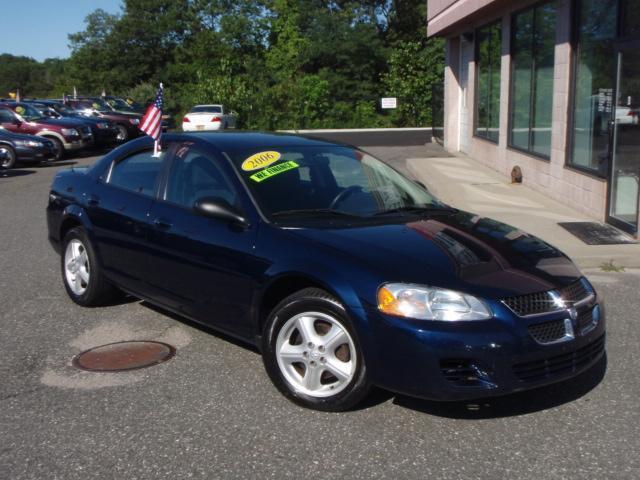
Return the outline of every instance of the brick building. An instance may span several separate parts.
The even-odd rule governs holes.
[[[451,152],[462,152],[508,176],[515,164],[521,167],[525,184],[590,216],[637,235],[638,225],[640,166],[640,0],[562,0],[546,1],[508,0],[428,0],[428,34],[446,38],[444,145]]]

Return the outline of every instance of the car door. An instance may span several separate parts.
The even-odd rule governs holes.
[[[149,213],[153,204],[165,152],[159,157],[153,157],[153,150],[147,148],[129,153],[115,160],[103,178],[97,181],[93,190],[86,200],[88,213],[93,226],[94,237],[105,273],[125,289],[145,297],[148,278],[148,256],[147,241],[149,222]]]
[[[221,219],[208,217],[196,212],[193,207],[197,200],[206,197],[217,197],[242,210],[249,217],[255,214],[236,177],[225,159],[190,141],[174,145],[175,153],[168,168],[166,185],[151,210],[149,242],[152,257],[149,270],[155,298],[161,298],[166,305],[202,322],[209,323],[229,332],[243,336],[249,335],[249,312],[254,285],[252,280],[258,260],[253,256],[253,247],[257,229],[257,221],[250,221],[250,226],[241,226]]]
[[[0,108],[0,125],[5,129],[12,132],[17,133],[22,133],[21,128],[22,122],[18,122],[18,118],[10,109]]]

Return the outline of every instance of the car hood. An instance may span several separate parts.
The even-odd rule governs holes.
[[[581,274],[574,264],[561,252],[547,243],[516,228],[494,220],[462,211],[446,214],[435,214],[425,218],[413,217],[405,223],[401,222],[340,228],[302,228],[289,230],[294,235],[344,253],[346,257],[355,260],[390,281],[434,285],[463,291],[489,298],[498,298],[544,291],[564,286],[580,278]]]
[[[137,119],[141,119],[143,115],[134,113],[111,111],[113,112],[100,112],[104,117],[122,120]]]
[[[15,133],[4,129],[0,128],[0,139],[4,139],[12,141],[19,140],[29,141],[29,140],[33,141],[37,141],[46,143],[49,141],[42,137],[33,135]]]
[[[80,127],[88,124],[84,120],[66,117],[64,118],[56,118],[58,119],[51,118],[47,118],[40,119],[36,122],[42,124],[54,125],[67,128],[75,128]]]

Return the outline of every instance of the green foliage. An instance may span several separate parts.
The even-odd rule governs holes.
[[[75,85],[79,93],[98,94],[103,91],[130,97],[142,104],[149,104],[155,96],[158,82],[164,81],[166,110],[179,117],[196,103],[222,103],[239,112],[239,126],[250,129],[367,127],[428,125],[431,119],[430,105],[431,85],[443,80],[443,48],[440,40],[426,40],[426,0],[341,0],[337,1],[313,0],[124,0],[121,13],[114,15],[98,9],[86,17],[84,30],[69,36],[72,55],[68,60],[48,60],[42,63],[23,57],[2,56],[0,63],[0,96],[20,86],[22,94],[43,96],[69,94]],[[398,95],[400,108],[394,112],[380,110],[380,97]]]

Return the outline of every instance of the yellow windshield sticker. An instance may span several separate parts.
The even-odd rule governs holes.
[[[246,159],[242,164],[241,168],[245,171],[251,171],[266,167],[277,161],[281,158],[281,154],[276,151],[263,151],[255,154]]]
[[[264,169],[250,176],[251,179],[257,182],[261,182],[267,179],[279,174],[299,167],[297,163],[293,161],[288,161],[283,163]]]

